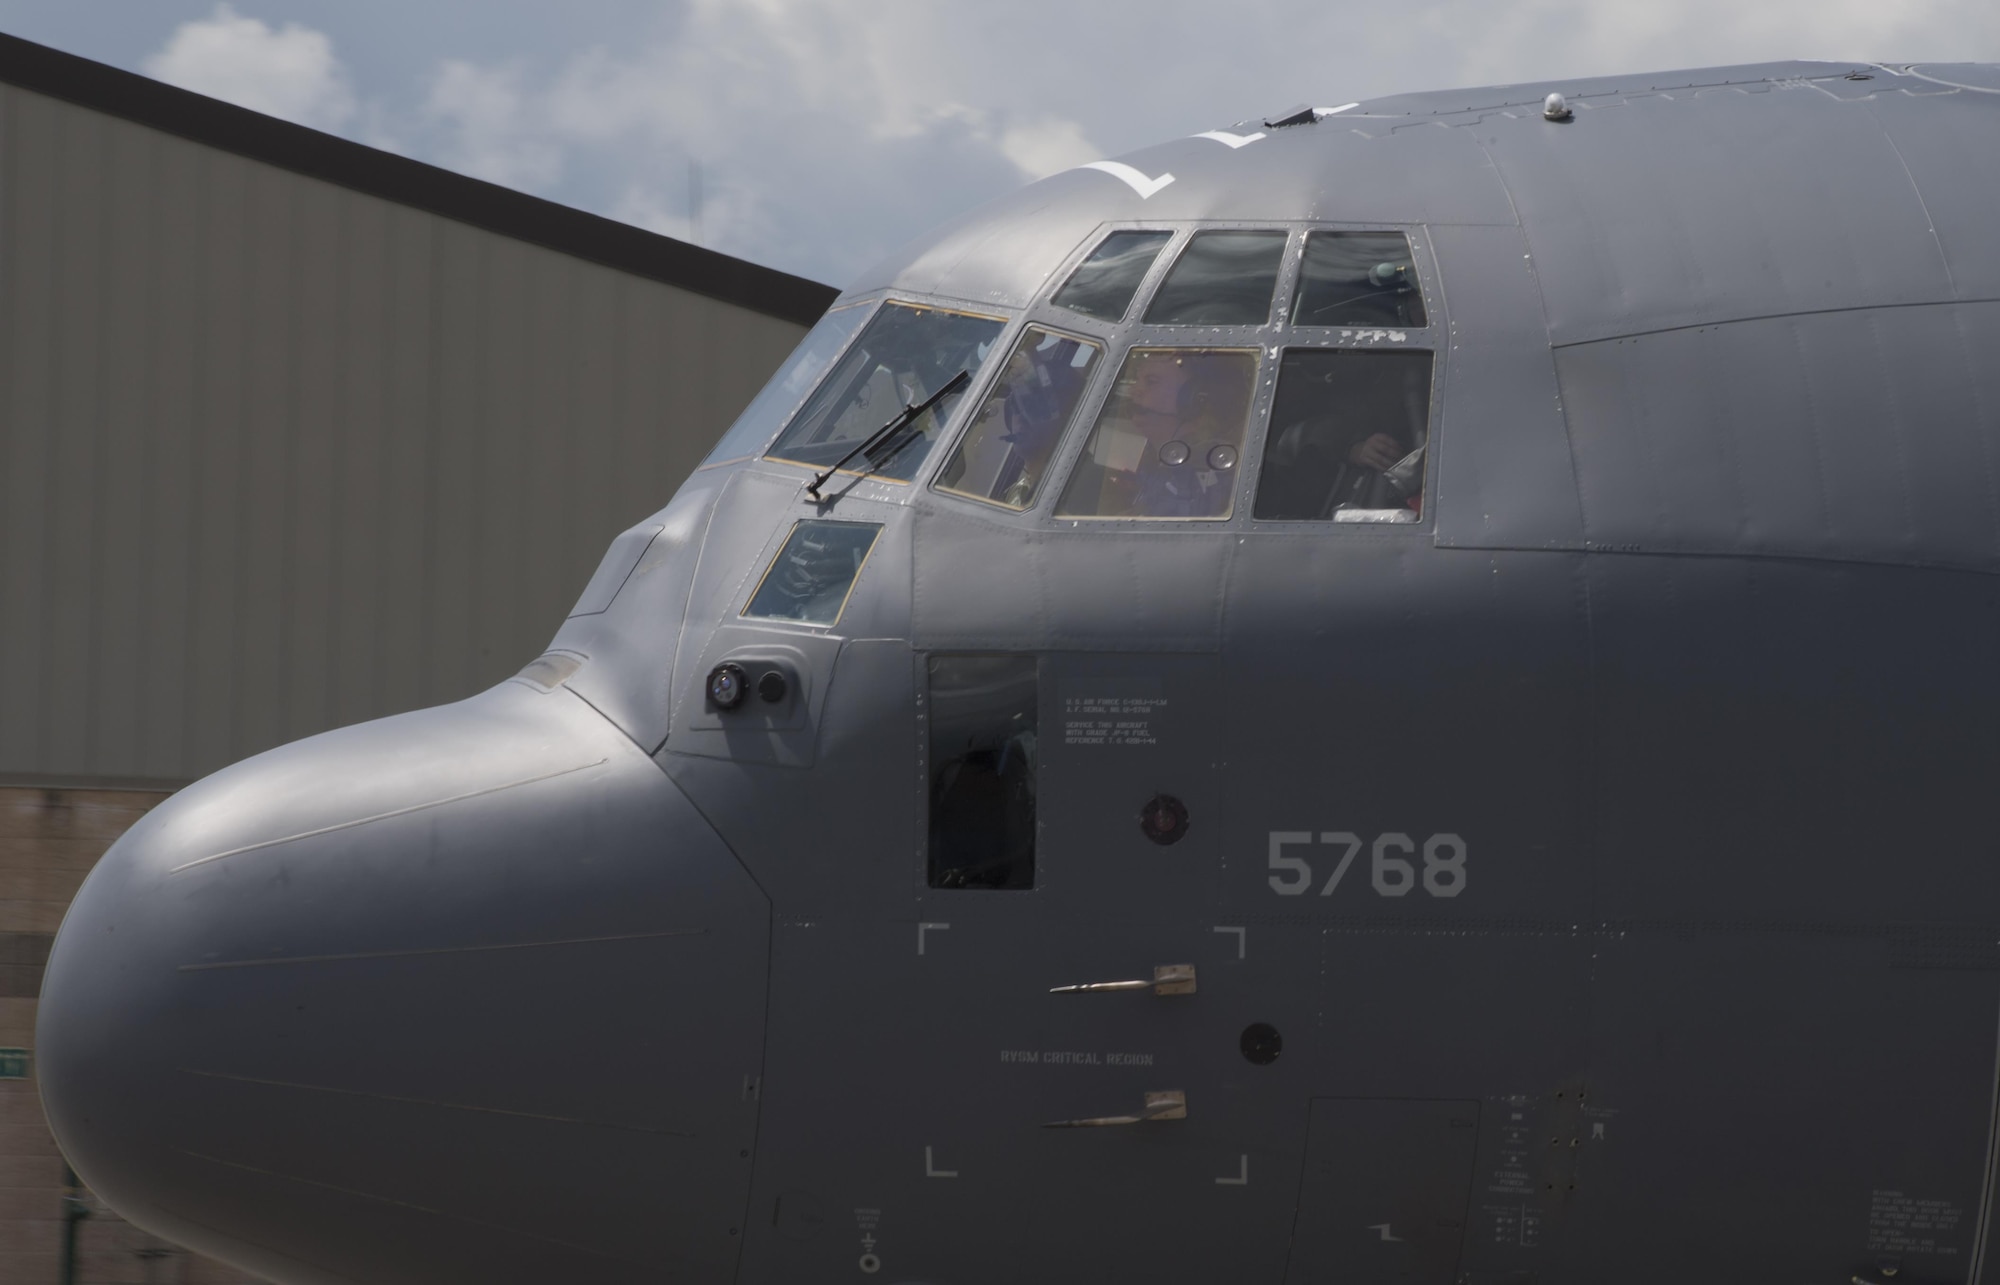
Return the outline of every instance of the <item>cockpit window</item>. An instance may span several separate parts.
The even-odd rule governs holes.
[[[1232,513],[1234,483],[1257,371],[1257,350],[1158,347],[1131,349],[1058,505],[1057,517],[1223,519]]]
[[[1005,322],[998,318],[890,301],[870,321],[769,451],[769,458],[821,468],[832,465],[908,406],[922,403],[962,370],[978,371]],[[877,476],[908,480],[921,464],[961,395],[953,393],[917,419],[900,446],[873,470]]]
[[[873,310],[872,303],[840,307],[825,314],[732,425],[703,462],[703,467],[757,454],[768,444],[782,423],[819,380],[844,345]]]
[[[1019,510],[1032,505],[1050,460],[1102,351],[1097,344],[1028,326],[939,477],[937,488]]]
[[[1177,260],[1146,311],[1145,323],[1172,325],[1265,325],[1270,319],[1272,301],[1288,235],[1285,231],[1210,231],[1196,234]]]
[[[1421,519],[1433,355],[1430,351],[1345,349],[1293,349],[1283,356],[1252,514],[1259,520],[1414,523]]]
[[[798,521],[743,611],[742,616],[788,620],[811,625],[830,626],[836,623],[881,529],[879,524],[810,520]]]
[[[1301,326],[1423,327],[1428,323],[1407,237],[1397,232],[1312,232],[1307,237],[1292,321]]]
[[[1172,234],[1165,231],[1117,231],[1109,234],[1071,274],[1051,300],[1055,304],[1087,315],[1115,322],[1122,320],[1151,265]]]

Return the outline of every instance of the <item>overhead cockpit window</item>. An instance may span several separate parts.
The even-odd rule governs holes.
[[[1256,378],[1256,350],[1160,347],[1131,349],[1058,505],[1056,517],[1223,519],[1232,513],[1234,483]]]
[[[797,408],[825,372],[837,354],[874,309],[872,303],[843,306],[825,314],[732,425],[703,462],[703,467],[760,453],[793,410]]]
[[[878,524],[811,520],[798,521],[741,614],[746,617],[788,620],[811,625],[830,626],[837,622],[881,529]]]
[[[1292,323],[1302,326],[1421,327],[1428,323],[1407,237],[1397,232],[1313,232],[1307,236]]]
[[[1172,234],[1164,231],[1117,231],[1109,234],[1072,273],[1051,301],[1058,305],[1087,315],[1115,322],[1123,319],[1148,270]]]
[[[1032,889],[1036,840],[1037,664],[1034,656],[986,655],[982,656],[933,656],[929,662],[929,771],[928,884],[935,888]]]
[[[1283,231],[1210,231],[1196,234],[1176,261],[1148,307],[1144,319],[1147,324],[1264,326],[1270,319],[1272,300],[1289,234]]]
[[[1258,520],[1316,520],[1342,522],[1413,523],[1421,519],[1433,359],[1430,351],[1293,349],[1283,356],[1252,514]]]
[[[892,301],[884,305],[846,351],[767,454],[770,458],[822,468],[832,465],[908,407],[924,402],[962,371],[977,372],[1005,323],[998,318]],[[917,419],[873,472],[879,476],[907,481],[921,464],[961,395],[953,392]]]
[[[1101,354],[1099,345],[1031,326],[1025,330],[1005,368],[983,402],[938,479],[938,488],[1019,510],[1033,503],[1049,462]]]

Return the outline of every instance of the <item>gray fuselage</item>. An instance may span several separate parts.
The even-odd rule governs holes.
[[[38,1034],[48,1113],[80,1174],[133,1221],[283,1282],[1406,1282],[1977,1282],[1993,1212],[2000,868],[1985,808],[2000,735],[2000,69],[1792,64],[1406,97],[1241,124],[1051,177],[971,215],[864,276],[671,504],[620,539],[543,658],[479,698],[318,736],[225,769],[148,815],[89,877],[50,958]],[[1175,272],[1205,252],[1271,265],[1259,313],[1165,315]],[[1357,248],[1362,295],[1395,317],[1306,321],[1315,255]],[[933,415],[809,489],[838,453],[963,363],[971,383]],[[1400,476],[1305,387],[1376,388]],[[1125,245],[1148,251],[1123,306],[1055,301]],[[750,689],[733,709],[713,685],[729,665]]]

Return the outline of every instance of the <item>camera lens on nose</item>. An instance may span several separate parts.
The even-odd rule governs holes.
[[[732,710],[740,706],[745,698],[747,687],[747,677],[742,667],[732,662],[726,662],[715,667],[707,678],[706,689],[709,702],[719,710]]]

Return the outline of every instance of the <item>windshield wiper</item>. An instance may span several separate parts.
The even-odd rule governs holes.
[[[915,420],[947,396],[969,384],[971,374],[970,369],[963,369],[921,403],[905,406],[901,412],[823,472],[817,474],[805,490],[817,501],[821,500],[820,487],[857,455],[865,455],[869,465],[860,475],[865,476],[881,466],[901,448],[898,438]]]

